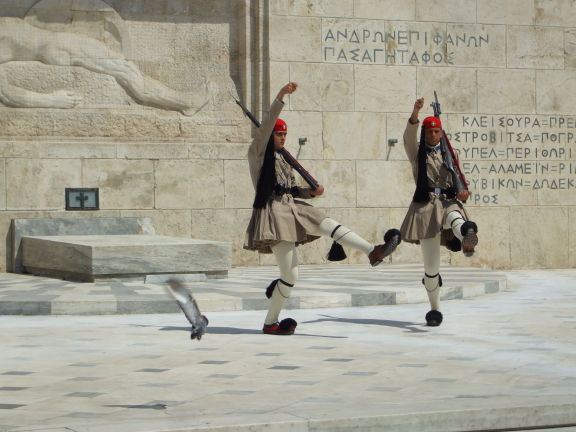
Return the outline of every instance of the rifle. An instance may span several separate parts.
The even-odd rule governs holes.
[[[468,190],[467,185],[468,184],[460,168],[458,159],[446,135],[446,133],[443,129],[441,140],[441,151],[446,165],[452,175],[454,186],[456,191],[456,195],[463,190]],[[440,118],[441,110],[436,91],[434,91],[434,97],[435,101],[431,103],[431,105],[435,117]]]
[[[308,184],[312,190],[316,190],[319,185],[318,181],[284,148],[277,150],[283,157],[289,165],[299,173]],[[240,107],[244,113],[253,123],[257,128],[261,128],[261,124],[249,110],[237,99],[232,95],[232,97],[235,101]]]

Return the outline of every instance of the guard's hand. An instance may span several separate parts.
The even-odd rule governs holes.
[[[424,98],[421,98],[417,99],[414,105],[414,110],[415,112],[419,112],[424,106]]]
[[[414,105],[413,111],[410,117],[410,123],[414,124],[418,123],[418,119],[419,111],[423,108],[424,104],[424,98],[420,98],[418,99],[417,99]]]
[[[295,92],[298,86],[298,84],[294,82],[290,82],[281,88],[279,92],[277,97],[279,100],[283,100],[284,95],[289,94],[291,94]]]
[[[316,190],[311,190],[310,193],[311,196],[319,196],[323,194],[325,189],[323,189],[325,188],[321,185],[320,184]]]
[[[467,201],[467,200],[471,194],[470,191],[466,190],[463,190],[457,193],[457,199],[463,202]]]

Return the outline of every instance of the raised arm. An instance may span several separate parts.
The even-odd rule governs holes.
[[[405,150],[408,158],[411,161],[415,160],[417,156],[418,152],[418,143],[417,136],[419,121],[419,111],[423,108],[424,104],[424,98],[420,98],[415,101],[413,110],[405,130],[403,138]]]
[[[297,83],[291,82],[282,87],[275,98],[270,107],[267,119],[262,124],[249,149],[249,155],[256,157],[263,155],[265,151],[268,140],[273,130],[276,120],[278,117],[284,106],[283,100],[285,95],[294,93],[298,87]]]

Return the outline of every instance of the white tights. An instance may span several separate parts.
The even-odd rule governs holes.
[[[272,324],[278,321],[279,315],[286,300],[290,295],[293,286],[298,278],[298,258],[295,243],[291,242],[282,241],[271,248],[274,255],[280,271],[280,281],[278,281],[272,294],[269,309],[265,320],[265,324]],[[332,236],[339,244],[362,251],[367,255],[373,250],[374,246],[358,235],[330,218],[325,218],[314,232],[308,234],[327,237]]]
[[[424,279],[424,283],[430,304],[432,310],[440,310],[440,277],[439,273],[440,265],[440,255],[441,233],[439,233],[434,237],[420,240],[423,258],[425,274]],[[455,236],[460,240],[463,238],[460,230],[462,225],[465,221],[460,212],[456,211],[452,211],[447,215],[444,227],[446,229],[451,228]]]

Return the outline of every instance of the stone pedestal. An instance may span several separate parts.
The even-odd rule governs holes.
[[[23,268],[26,272],[38,275],[56,277],[79,281],[91,282],[109,278],[129,278],[134,277],[143,278],[147,275],[156,274],[180,274],[201,273],[210,278],[219,278],[226,277],[231,264],[231,243],[152,235],[56,235],[54,236],[23,236],[21,243]]]

